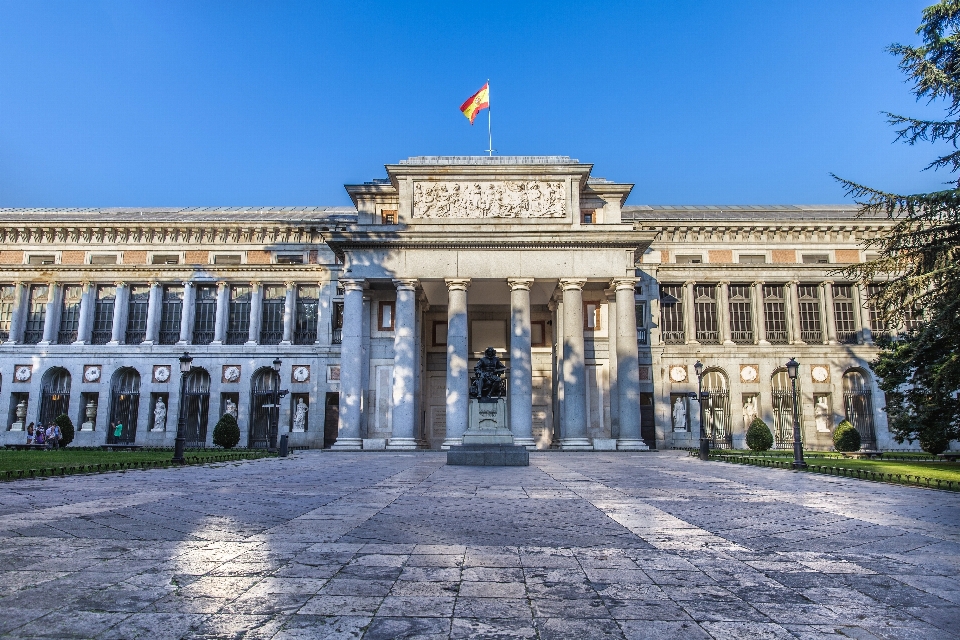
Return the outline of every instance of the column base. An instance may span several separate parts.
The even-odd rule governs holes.
[[[722,344],[724,346],[736,346],[736,344],[734,341],[730,340],[724,340]]]
[[[289,340],[281,340],[278,344],[278,346],[289,346],[293,343]]]
[[[36,346],[48,346],[52,343],[48,340],[42,340],[36,344],[38,345]]]
[[[647,451],[650,449],[642,439],[636,439],[622,438],[617,441],[616,447],[618,451]]]
[[[593,451],[593,446],[592,442],[589,438],[583,437],[581,438],[562,438],[560,442],[560,449],[566,451]]]
[[[215,346],[221,346],[224,344],[222,340],[218,341],[219,340],[215,340],[211,342],[210,345]]]
[[[449,450],[451,446],[457,446],[462,445],[462,437],[453,437],[451,438],[446,438],[441,445],[441,450]]]
[[[121,342],[112,340],[106,343],[106,346],[119,346]]]
[[[85,341],[78,340],[73,342],[70,345],[81,346],[86,344]],[[8,344],[10,343],[5,343]]]
[[[770,342],[764,339],[765,340],[759,340],[757,343],[758,346],[770,346],[771,344]]]
[[[142,347],[143,346],[152,346],[155,342],[152,340],[145,340],[140,343]]]
[[[699,341],[695,340],[688,340],[684,343],[687,345],[699,345],[700,343]]]
[[[417,441],[413,438],[391,438],[387,441],[386,448],[388,450],[392,450],[409,451],[418,449]]]
[[[338,438],[332,446],[331,451],[362,451],[362,438]]]
[[[522,446],[529,450],[536,450],[536,444],[535,440],[531,437],[518,437],[514,436],[514,444],[518,446]]]
[[[178,346],[185,345],[189,345],[189,342],[181,340],[179,340],[179,341],[175,343]]]
[[[252,341],[248,340],[248,341],[244,343],[244,346],[257,346],[258,344],[258,342],[256,341]]]

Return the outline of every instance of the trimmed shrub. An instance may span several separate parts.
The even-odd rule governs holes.
[[[766,451],[770,449],[775,441],[769,428],[761,418],[756,417],[749,426],[746,435],[746,443],[749,448],[754,451]]]
[[[215,426],[213,434],[213,443],[225,449],[231,449],[237,445],[240,439],[240,431],[236,419],[230,414],[224,414]]]
[[[65,447],[73,441],[75,436],[75,428],[69,416],[65,414],[60,414],[54,421],[60,429],[62,438],[60,442],[60,447]]]
[[[950,440],[941,433],[938,432],[930,433],[922,431],[918,435],[919,443],[922,450],[932,455],[937,455],[942,453],[948,449]]]
[[[853,425],[845,418],[837,427],[833,435],[834,446],[837,451],[842,452],[854,452],[859,450],[861,446],[861,438],[859,433]]]

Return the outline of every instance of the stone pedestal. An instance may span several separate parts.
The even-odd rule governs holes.
[[[24,423],[19,421],[14,423],[11,426],[10,431],[20,431],[20,432],[24,431]]]
[[[451,446],[447,454],[447,464],[452,465],[483,466],[529,466],[529,453],[523,445],[514,445],[514,438],[508,422],[505,397],[490,401],[482,401],[474,399],[469,400],[468,429],[463,435],[462,444]]]

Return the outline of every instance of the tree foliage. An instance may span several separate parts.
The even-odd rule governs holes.
[[[69,416],[65,414],[61,414],[53,420],[60,428],[62,438],[59,444],[61,447],[65,447],[73,441],[75,437],[75,428]]]
[[[862,444],[860,435],[856,428],[847,420],[843,420],[836,428],[833,435],[834,447],[838,452],[854,452],[859,450]]]
[[[225,449],[231,449],[239,443],[240,437],[240,431],[236,419],[230,414],[224,414],[220,419],[215,426],[213,434],[213,443]]]
[[[770,449],[774,442],[773,436],[767,424],[760,418],[756,416],[749,426],[746,435],[746,443],[749,448],[754,451],[766,451]]]
[[[942,120],[928,120],[887,113],[888,121],[897,129],[897,139],[913,145],[919,142],[946,143],[951,151],[935,158],[926,168],[951,172],[947,189],[930,193],[900,194],[837,178],[860,205],[861,217],[886,217],[893,221],[892,228],[865,244],[879,251],[880,259],[851,266],[843,271],[851,279],[879,284],[879,292],[870,299],[889,326],[902,326],[907,319],[921,318],[918,329],[894,339],[878,340],[882,351],[872,366],[886,395],[890,428],[897,442],[920,440],[931,444],[960,437],[960,407],[956,398],[960,387],[960,328],[958,322],[960,299],[960,0],[945,0],[923,10],[919,46],[893,44],[888,50],[900,58],[899,67],[907,76],[917,99],[943,103],[945,112]]]

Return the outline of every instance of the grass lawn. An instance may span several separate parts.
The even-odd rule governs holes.
[[[940,462],[853,459],[845,458],[840,453],[826,452],[812,452],[810,456],[805,452],[805,461],[810,465],[814,465],[871,471],[875,473],[907,475],[960,482],[960,463]],[[753,457],[774,458],[780,460],[793,460],[793,453],[779,451],[775,453],[767,452],[759,457],[756,452],[748,451],[720,451],[716,450],[712,453],[723,455],[727,454]]]
[[[23,451],[0,450],[0,472],[47,468],[55,468],[86,465],[125,463],[135,463],[153,461],[169,461],[173,455],[173,450],[125,451],[110,451],[66,448],[61,450]],[[202,458],[233,453],[244,453],[248,450],[234,450],[211,449],[207,450],[186,450],[185,458]]]

